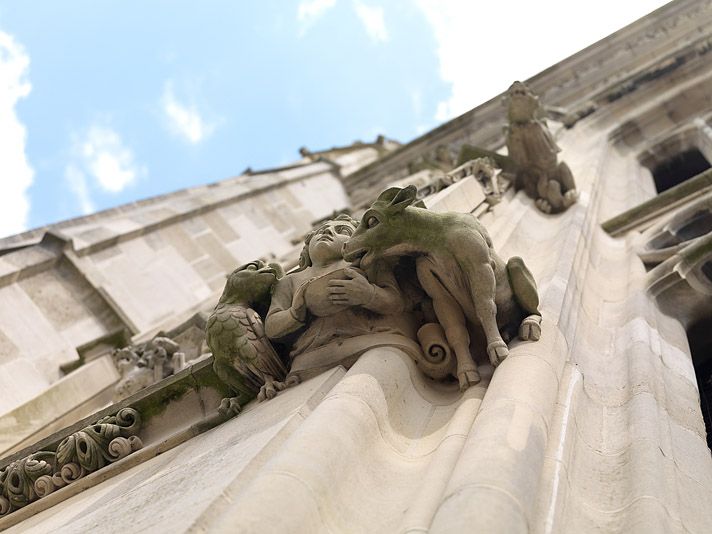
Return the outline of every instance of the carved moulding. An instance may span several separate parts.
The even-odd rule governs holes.
[[[703,236],[690,241],[686,246],[680,248],[667,259],[655,267],[648,273],[647,290],[656,301],[661,310],[668,315],[675,317],[688,329],[695,324],[712,317],[712,231]]]
[[[141,425],[140,413],[129,407],[120,410],[115,415],[102,418],[95,423],[80,430],[63,439],[53,451],[38,451],[11,463],[0,471],[0,517],[9,514],[48,495],[54,491],[127,456],[143,446],[140,438],[136,435]]]
[[[689,246],[696,240],[701,239],[712,231],[712,192],[708,192],[698,199],[672,214],[643,232],[636,246],[636,252],[643,262],[650,265],[656,265],[672,257]]]
[[[675,317],[688,329],[712,317],[712,193],[707,193],[656,224],[641,234],[635,247],[637,255],[651,268],[646,283],[647,291],[655,300],[661,310],[668,315]]]

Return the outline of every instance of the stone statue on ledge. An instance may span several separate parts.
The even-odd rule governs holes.
[[[364,214],[361,223],[344,248],[344,257],[351,261],[359,260],[362,268],[366,269],[375,262],[388,257],[409,255],[414,256],[418,281],[431,299],[435,315],[456,358],[456,375],[462,391],[479,382],[480,378],[471,350],[471,340],[477,353],[482,345],[492,365],[496,366],[508,356],[508,349],[503,337],[510,339],[516,334],[523,340],[538,340],[541,334],[541,316],[538,310],[538,296],[533,277],[519,257],[513,257],[506,263],[496,254],[486,230],[476,218],[467,214],[431,212],[416,205],[416,188],[410,186],[405,188],[392,188],[385,191]]]
[[[180,349],[180,345],[168,337],[159,334],[148,342],[132,345],[115,350],[112,355],[113,361],[121,376],[114,389],[114,397],[115,401],[121,400],[171,375],[185,367],[186,363],[185,355]]]
[[[555,213],[563,211],[576,202],[578,195],[572,174],[567,164],[563,161],[559,162],[557,155],[560,150],[544,121],[540,118],[541,110],[538,97],[531,92],[525,84],[515,81],[508,90],[505,102],[508,107],[508,116],[509,124],[506,130],[506,143],[509,156],[517,166],[515,184],[516,189],[524,189],[528,196],[535,199],[536,206],[544,213]]]
[[[206,341],[214,357],[213,368],[220,379],[233,390],[236,396],[224,399],[219,409],[223,414],[238,414],[242,404],[257,396],[259,401],[273,398],[286,385],[283,381],[286,375],[287,367],[266,336],[262,320],[269,306],[272,291],[279,278],[283,277],[283,270],[277,263],[267,264],[258,260],[239,267],[229,275],[222,295],[206,326]]]
[[[257,396],[258,401],[269,399],[282,391],[339,364],[348,368],[366,351],[379,346],[396,346],[412,357],[423,373],[436,380],[457,380],[461,391],[481,381],[474,358],[486,355],[494,367],[508,355],[507,341],[516,335],[525,340],[538,340],[541,334],[536,285],[522,260],[516,256],[505,263],[494,251],[488,233],[475,217],[463,214],[430,212],[417,200],[417,187],[394,187],[383,192],[358,223],[345,214],[325,222],[306,236],[298,267],[282,277],[279,267],[254,261],[230,274],[224,293],[207,325],[207,341],[215,356],[215,373],[239,395],[233,399],[225,399],[221,406],[222,413],[239,413],[241,403]]]
[[[364,350],[370,349],[369,339],[375,334],[392,334],[414,338],[416,329],[406,313],[410,305],[391,270],[382,266],[367,273],[350,265],[342,256],[342,249],[356,229],[357,222],[345,214],[324,223],[306,237],[298,268],[279,280],[275,288],[265,325],[268,338],[289,346],[290,371],[287,381],[291,384],[316,375],[335,365],[351,366]]]

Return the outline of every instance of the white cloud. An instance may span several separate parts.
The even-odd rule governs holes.
[[[537,2],[498,3],[467,0],[415,0],[432,28],[436,42],[441,79],[451,85],[451,95],[438,104],[435,118],[440,121],[447,120],[465,112],[506,90],[515,79],[524,80],[630,23],[667,2],[667,0],[642,0],[626,3],[619,0],[602,0],[589,4],[558,0],[541,0]]]
[[[90,192],[95,186],[107,193],[118,193],[135,182],[138,178],[147,174],[146,167],[136,164],[132,150],[125,146],[119,134],[108,126],[95,124],[89,128],[83,137],[74,139],[72,151],[74,159],[65,167],[65,178],[70,188],[75,194],[83,212],[88,213],[94,211],[94,204],[91,198]]]
[[[91,198],[85,174],[74,165],[70,164],[65,169],[65,178],[70,188],[77,198],[80,204],[83,215],[89,214],[95,212],[95,206]]]
[[[297,15],[297,19],[299,26],[299,35],[303,36],[310,27],[329,10],[334,7],[336,0],[303,0],[298,4]]]
[[[171,81],[165,83],[163,94],[161,100],[163,111],[168,121],[168,126],[172,132],[186,141],[192,144],[197,144],[201,142],[211,135],[215,128],[214,124],[208,122],[203,118],[194,105],[185,105],[177,100],[174,93]]]
[[[26,231],[30,203],[27,192],[33,181],[34,172],[27,159],[26,152],[26,129],[17,117],[15,106],[20,99],[27,97],[31,90],[31,85],[27,78],[30,60],[24,49],[10,34],[0,31],[0,237]]]
[[[388,41],[389,36],[386,27],[384,17],[384,11],[382,7],[378,6],[370,6],[365,4],[359,0],[355,0],[354,5],[357,15],[364,27],[370,39],[376,43]]]

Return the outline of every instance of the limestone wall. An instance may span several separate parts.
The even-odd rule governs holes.
[[[661,314],[643,290],[644,269],[627,239],[610,239],[599,226],[610,206],[623,211],[653,195],[649,174],[634,159],[617,153],[608,140],[608,132],[592,123],[561,135],[562,155],[573,171],[582,194],[578,203],[557,217],[540,213],[523,194],[509,195],[483,218],[501,255],[523,255],[539,284],[544,320],[541,341],[512,343],[509,358],[494,371],[488,364],[480,367],[484,381],[461,395],[455,386],[438,385],[424,378],[406,355],[395,349],[381,348],[365,353],[349,371],[334,370],[285,392],[272,401],[248,407],[242,415],[23,522],[7,532],[124,530],[123,518],[130,517],[131,530],[277,532],[486,532],[491,533],[640,532],[709,532],[712,528],[712,459],[707,448],[689,351],[680,323]]]
[[[225,275],[239,265],[256,258],[294,256],[301,238],[314,222],[348,205],[334,165],[322,161],[238,177],[63,223],[45,229],[42,242],[0,256],[0,415],[41,394],[62,375],[59,366],[77,361],[84,349],[124,330],[128,336],[174,326],[201,307],[210,309],[224,285]],[[127,337],[120,336],[105,343],[107,348]],[[38,239],[37,232],[27,232],[25,240]],[[23,236],[4,239],[6,246]]]

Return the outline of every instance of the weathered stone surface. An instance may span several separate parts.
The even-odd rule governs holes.
[[[579,200],[554,218],[538,210],[524,194],[506,190],[496,207],[468,198],[466,179],[442,190],[430,212],[456,201],[456,212],[477,214],[502,257],[523,256],[539,285],[542,337],[537,343],[512,342],[509,356],[494,372],[489,362],[479,366],[483,381],[461,394],[455,385],[426,379],[405,345],[362,352],[342,379],[340,370],[297,384],[267,403],[249,405],[235,420],[178,444],[167,437],[187,424],[185,414],[213,410],[227,392],[197,386],[170,403],[187,374],[167,379],[146,432],[153,451],[135,465],[14,527],[14,531],[126,530],[120,519],[130,516],[134,530],[206,531],[373,532],[707,532],[712,530],[712,461],[705,442],[694,367],[681,314],[672,308],[666,316],[646,293],[646,272],[630,228],[643,229],[702,190],[699,176],[669,195],[656,196],[648,165],[695,138],[704,154],[710,99],[709,53],[712,48],[712,10],[707,2],[679,0],[526,82],[561,110],[557,115],[569,128],[557,124],[551,131],[576,179]],[[179,308],[192,299],[215,302],[224,283],[225,251],[239,264],[260,256],[294,262],[305,232],[346,204],[331,158],[348,158],[335,149],[323,157],[305,150],[302,164],[253,174],[152,201],[123,219],[117,213],[68,226],[83,274],[132,333],[150,338],[158,327],[195,310]],[[423,164],[444,173],[464,144],[502,152],[501,109],[496,98],[343,178],[355,209],[365,208],[386,185],[412,176],[410,164]],[[185,276],[189,283],[164,299],[177,309],[168,314],[162,301],[141,311],[130,286],[120,287],[110,263],[126,261],[125,250],[139,251],[132,275],[142,299],[153,296],[139,281],[146,263],[157,262],[174,285]],[[59,249],[69,258],[70,239],[0,260],[1,290],[55,266]],[[688,280],[704,275],[706,249],[694,249],[668,273]],[[334,282],[342,295],[345,265],[328,265],[319,284]],[[330,311],[318,291],[302,303],[309,314]],[[621,214],[612,237],[601,230],[601,223]],[[5,365],[12,371],[29,362],[13,354]],[[219,215],[238,237],[205,216],[210,211]],[[437,346],[445,333],[432,334],[422,345]],[[368,160],[376,146],[352,158]],[[17,346],[18,338],[7,334],[6,346]],[[295,292],[290,291],[284,311],[292,306]],[[12,240],[22,245],[32,234]]]

